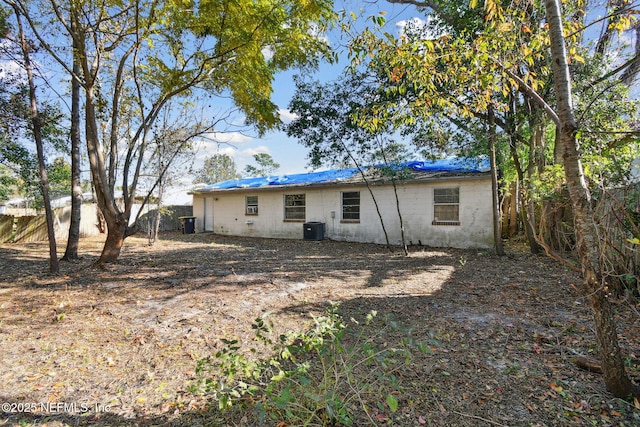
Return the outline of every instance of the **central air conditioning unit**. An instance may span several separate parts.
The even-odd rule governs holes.
[[[304,224],[304,229],[303,236],[304,240],[320,241],[324,239],[324,223],[320,222],[308,222]]]

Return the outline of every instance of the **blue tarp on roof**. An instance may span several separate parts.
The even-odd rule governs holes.
[[[359,172],[356,168],[347,168],[349,169],[332,170],[317,172],[276,176],[248,178],[224,181],[206,186],[202,189],[220,189],[243,188],[251,188],[282,185],[299,185],[339,181],[350,178]]]
[[[358,168],[349,168],[345,169],[277,176],[247,178],[223,181],[205,186],[199,190],[247,188],[254,188],[283,185],[304,185],[329,182],[337,182],[351,178],[358,173]],[[432,161],[413,161],[402,164],[399,168],[409,168],[418,172],[451,172],[462,173],[485,172],[490,170],[488,161],[484,160],[461,158],[449,158]]]
[[[457,172],[461,173],[465,172],[469,173],[476,172],[486,172],[490,170],[490,165],[488,159],[458,158],[448,158],[431,161],[420,161],[406,162],[403,166],[408,167],[415,171],[434,172],[444,171],[449,172]]]

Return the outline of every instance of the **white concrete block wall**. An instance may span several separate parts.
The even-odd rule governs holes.
[[[371,195],[366,186],[335,186],[327,187],[269,188],[218,191],[205,195],[213,201],[213,232],[220,234],[263,237],[303,239],[303,223],[316,221],[325,223],[325,239],[385,244],[384,233]],[[408,183],[398,186],[398,196],[405,229],[405,242],[440,247],[467,247],[489,248],[493,246],[493,226],[491,206],[491,184],[489,177],[480,179],[468,179],[444,182]],[[433,188],[460,188],[460,225],[433,225]],[[393,186],[373,186],[373,193],[377,201],[391,244],[401,243],[400,226]],[[306,194],[306,221],[296,222],[284,221],[284,194]],[[341,222],[341,191],[360,191],[360,223]],[[194,195],[194,214],[197,218],[196,229],[199,233],[203,230],[204,214],[203,195]],[[258,215],[245,215],[245,199],[247,195],[258,195]]]

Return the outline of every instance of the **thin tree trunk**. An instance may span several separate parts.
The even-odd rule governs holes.
[[[529,243],[530,249],[532,253],[536,254],[540,252],[540,247],[535,238],[531,224],[531,220],[529,214],[525,201],[525,198],[519,190],[518,195],[518,199],[520,206],[520,213],[522,216],[522,220],[526,238]],[[518,177],[519,185],[521,185],[524,180],[524,173],[522,169],[519,156],[515,144],[516,144],[514,138],[510,135],[510,151]]]
[[[16,15],[17,25],[19,30],[20,44],[22,50],[25,68],[27,73],[29,89],[31,122],[36,148],[38,161],[40,181],[40,187],[43,198],[47,227],[50,254],[49,267],[50,272],[55,274],[59,272],[59,264],[57,256],[57,251],[55,233],[53,221],[53,213],[50,200],[48,178],[45,164],[41,118],[39,114],[37,103],[36,90],[33,73],[28,44],[23,29],[21,21],[21,15],[18,8],[14,5],[14,10]]]
[[[161,212],[164,190],[164,183],[162,179],[158,182],[158,189],[157,206],[156,213],[153,219],[152,224],[150,221],[150,231],[149,244],[153,246],[157,242],[158,238],[159,230],[161,219]]]
[[[540,252],[540,248],[535,239],[534,233],[531,224],[532,218],[527,208],[526,201],[527,197],[523,194],[522,187],[525,181],[524,173],[517,149],[517,130],[513,123],[513,118],[516,114],[517,106],[516,104],[517,100],[515,96],[511,96],[510,103],[510,112],[508,120],[509,145],[510,151],[516,170],[519,183],[518,202],[520,207],[519,211],[522,216],[522,220],[526,238],[528,240],[531,252],[535,254]]]
[[[399,199],[398,195],[396,182],[395,178],[392,178],[392,184],[394,191],[396,208],[399,220],[400,229],[401,237],[401,244],[404,256],[408,256],[409,254],[405,236],[405,231],[403,217],[401,211]]]
[[[398,196],[397,185],[394,172],[391,178],[392,184],[394,190],[395,202],[397,212],[399,220],[401,239],[401,244],[404,256],[409,256],[408,248],[406,244],[404,222],[403,217],[401,211],[399,198]],[[378,140],[380,148],[384,163],[387,167],[389,166],[387,160],[383,143]]]
[[[355,165],[364,181],[367,188],[372,198],[378,217],[380,221],[382,230],[384,235],[387,248],[390,252],[393,252],[393,249],[390,243],[387,231],[385,225],[384,220],[382,215],[376,198],[374,194],[371,186],[366,176],[365,171],[361,167],[355,157],[343,142],[343,147]]]
[[[82,199],[82,190],[80,174],[80,85],[76,78],[72,77],[71,82],[72,90],[71,127],[70,131],[71,149],[71,168],[72,184],[71,213],[69,231],[65,253],[61,260],[68,261],[77,260],[80,234],[81,213]],[[76,54],[76,43],[74,38],[73,44],[74,48],[73,71],[74,75],[79,75],[80,71],[79,60]],[[72,18],[71,23],[72,29],[76,20]]]
[[[502,241],[502,231],[500,219],[500,206],[498,190],[498,181],[496,155],[496,149],[495,145],[496,139],[496,131],[495,118],[493,108],[490,107],[488,111],[489,125],[489,146],[492,186],[492,202],[494,237],[494,242],[496,254],[500,256],[506,255]]]
[[[518,211],[519,211],[518,207],[519,193],[520,189],[519,184],[519,180],[516,180],[512,185],[510,201],[510,207],[509,230],[508,234],[511,238],[517,236],[518,232]]]
[[[527,194],[526,200],[523,200],[523,204],[526,203],[526,207],[529,227],[528,230],[532,237],[531,246],[531,252],[535,254],[541,253],[542,249],[534,237],[538,234],[537,225],[535,203],[532,195],[534,190],[533,181],[534,175],[535,177],[538,154],[538,147],[539,127],[535,125],[534,121],[532,118],[529,122],[530,129],[535,129],[529,139],[529,157],[527,167],[527,175],[528,179],[526,180]]]
[[[601,272],[599,260],[599,243],[594,222],[589,191],[584,178],[576,135],[578,130],[573,111],[570,76],[567,59],[561,11],[559,0],[545,0],[546,16],[550,31],[552,63],[560,124],[559,133],[566,179],[574,215],[574,224],[577,242],[576,250],[580,259],[584,281],[584,291],[590,301],[594,315],[596,338],[606,384],[610,392],[619,398],[640,397],[640,387],[632,383],[625,370],[623,358],[619,347],[615,321],[611,304],[608,298],[606,284]]]

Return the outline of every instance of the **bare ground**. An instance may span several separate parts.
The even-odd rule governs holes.
[[[581,278],[548,258],[528,254],[525,248],[509,244],[507,257],[497,257],[485,251],[413,247],[407,258],[382,246],[328,241],[321,242],[236,238],[205,234],[192,235],[166,234],[158,245],[149,248],[144,238],[128,238],[120,260],[103,271],[92,267],[102,245],[99,239],[81,241],[82,261],[62,264],[62,275],[47,275],[47,246],[42,243],[0,245],[0,404],[0,425],[102,426],[139,425],[252,425],[253,418],[234,413],[227,420],[208,408],[213,404],[205,396],[189,393],[189,386],[196,381],[196,361],[219,350],[223,338],[239,340],[243,345],[252,345],[252,319],[268,316],[280,330],[303,330],[311,324],[311,314],[321,313],[329,301],[339,303],[342,317],[360,319],[371,309],[394,321],[417,340],[428,342],[432,351],[417,356],[399,376],[398,409],[394,414],[378,404],[378,425],[429,426],[635,426],[640,425],[640,403],[617,400],[607,393],[600,374],[576,367],[576,357],[594,355],[594,340],[588,303],[578,290]],[[637,300],[621,299],[616,302],[621,342],[631,376],[640,381],[640,315]]]

